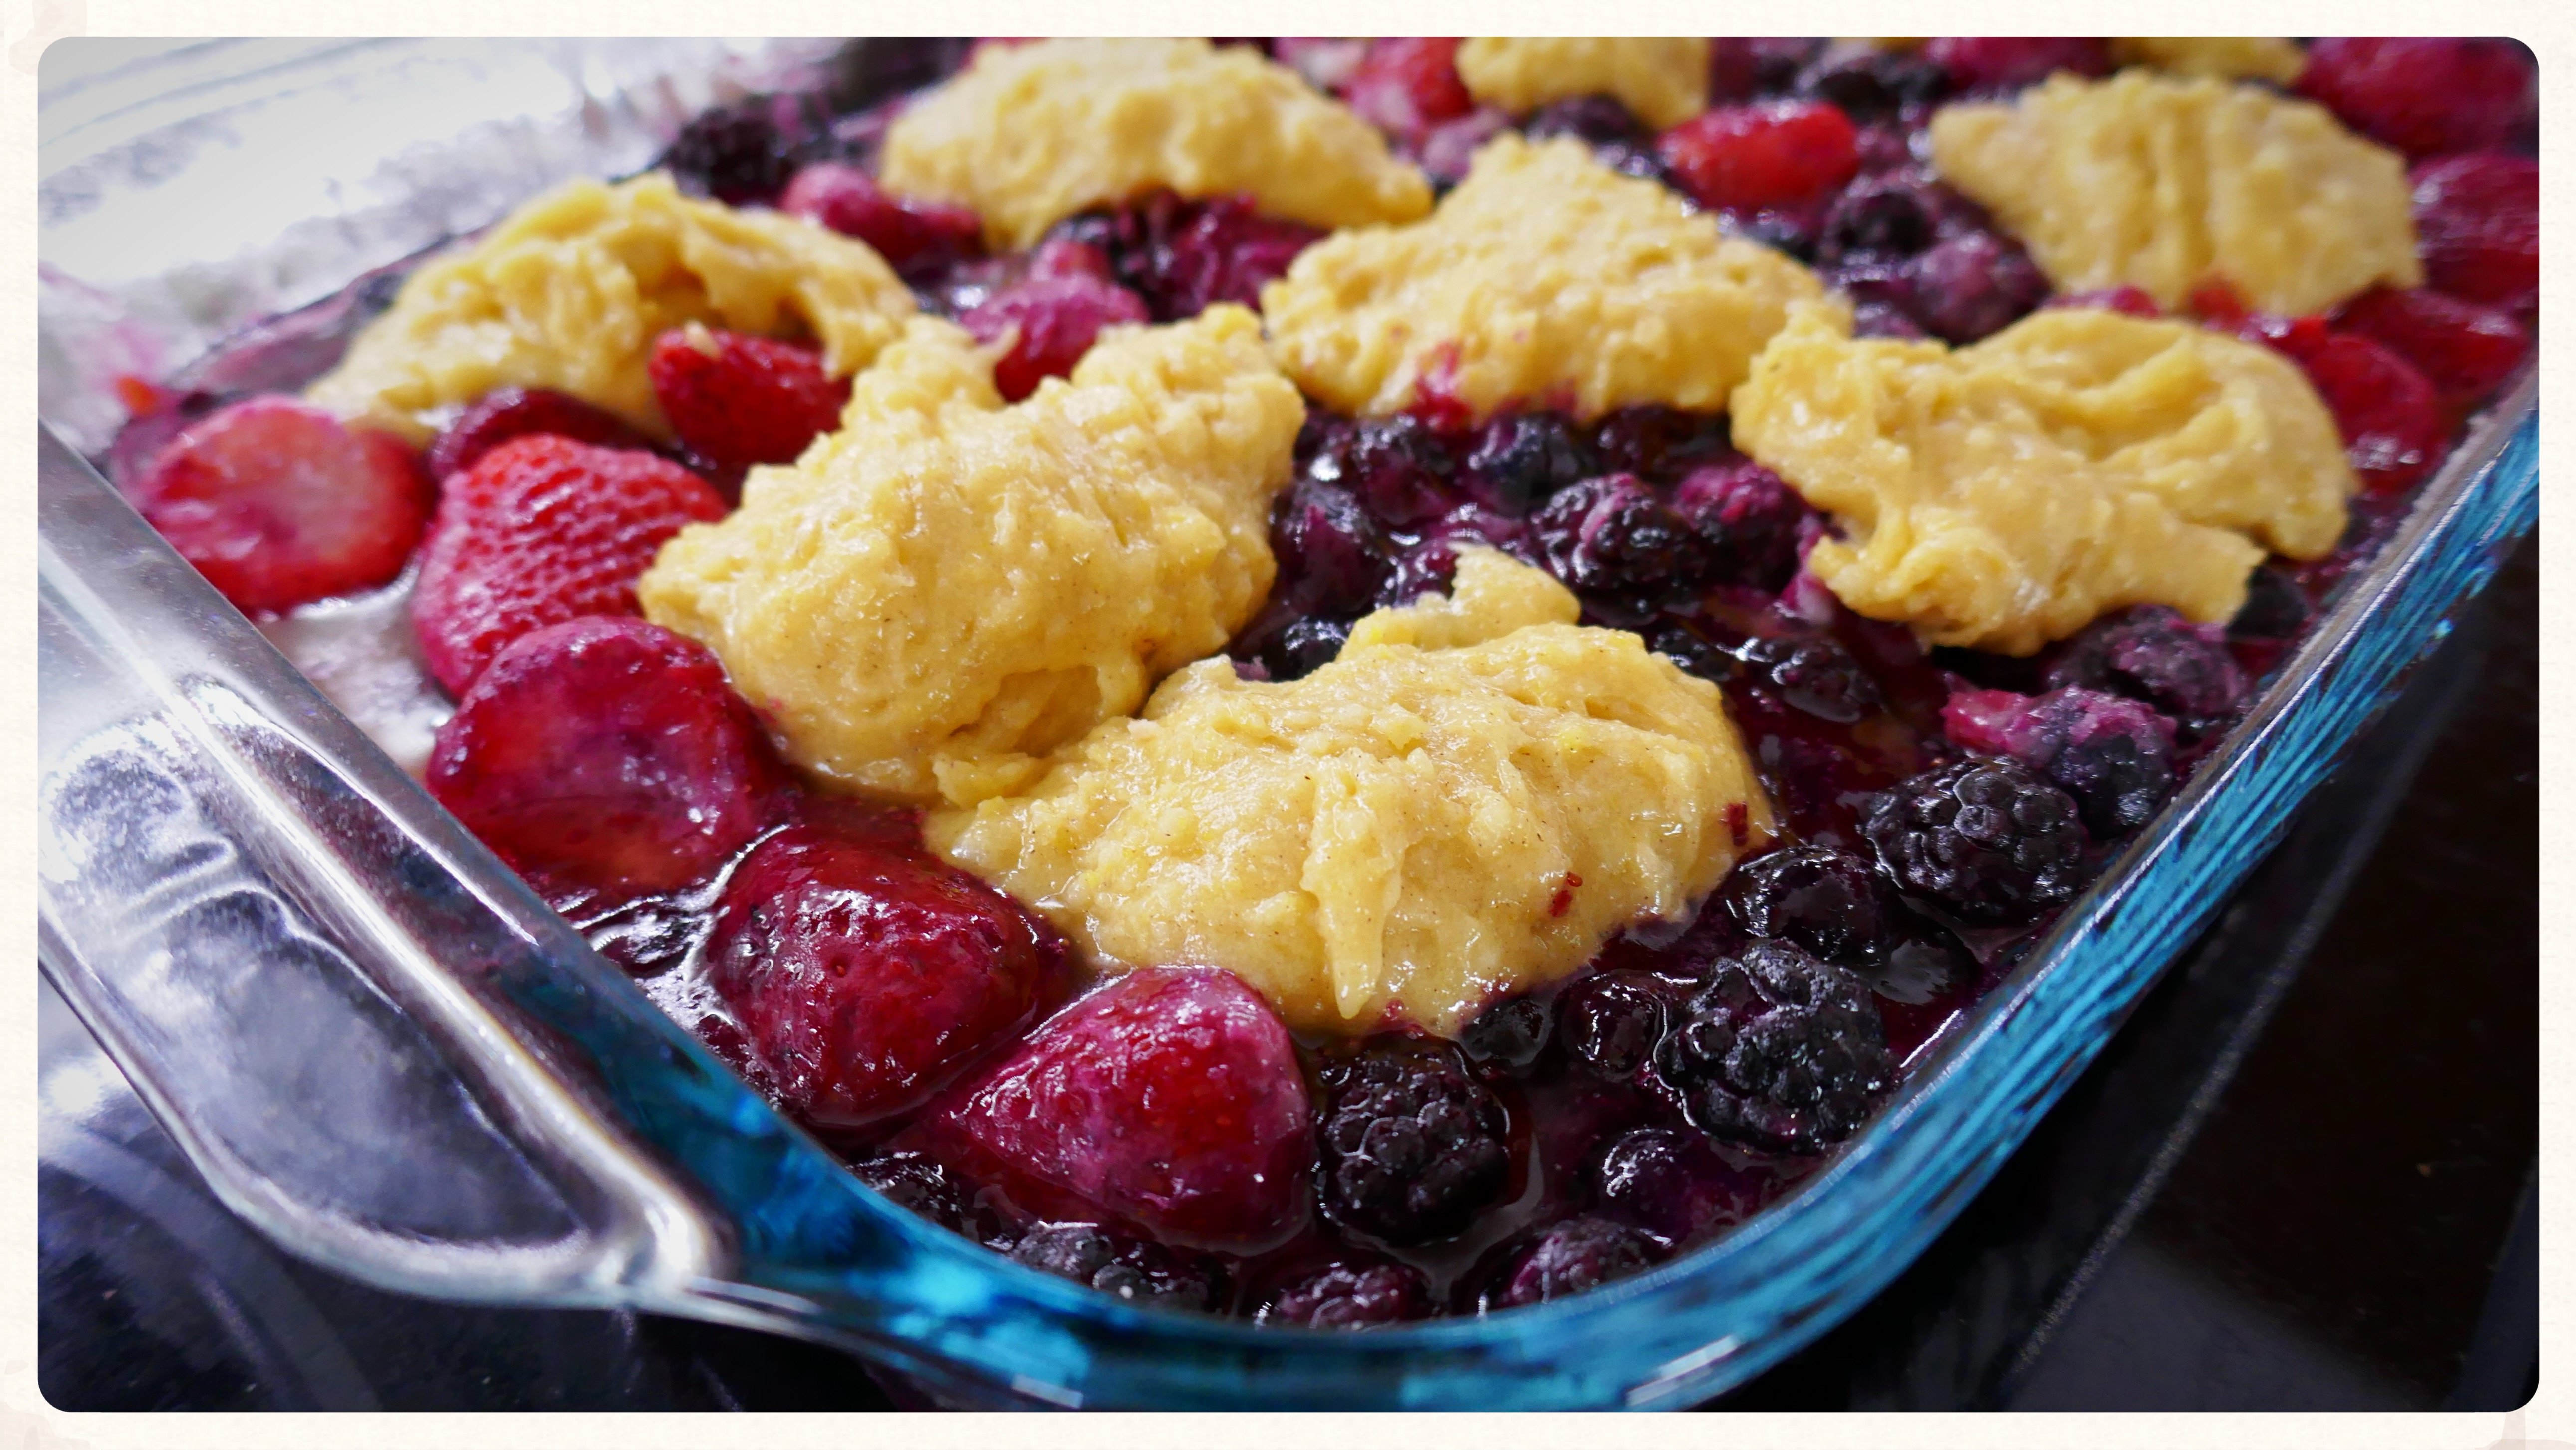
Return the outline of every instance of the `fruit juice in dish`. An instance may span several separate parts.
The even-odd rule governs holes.
[[[2458,430],[2528,352],[2537,245],[2526,70],[2485,42],[2320,42],[2299,56],[2297,127],[2382,176],[2410,166],[2405,218],[2377,210],[2370,273],[2229,276],[2215,221],[2182,238],[2221,273],[2192,281],[2025,245],[1976,166],[1943,167],[1940,118],[2048,113],[2042,96],[2180,85],[2117,64],[2285,81],[2281,50],[2220,54],[2101,41],[1707,42],[1705,90],[1657,132],[1610,94],[1565,95],[1445,41],[1156,47],[1184,84],[1121,72],[1119,54],[988,47],[968,82],[1073,86],[1048,104],[1183,129],[1202,81],[1242,72],[1271,102],[1226,110],[1230,127],[1328,115],[1380,177],[1413,167],[1434,185],[1365,219],[1217,186],[1203,167],[1046,164],[1139,190],[1042,196],[1005,228],[877,154],[873,120],[795,130],[799,108],[751,105],[702,117],[665,159],[706,234],[806,257],[865,250],[869,316],[931,313],[954,388],[866,368],[814,315],[720,304],[712,263],[684,268],[709,294],[579,367],[479,378],[416,454],[346,413],[279,398],[183,398],[135,424],[115,471],[138,507],[398,753],[416,749],[433,791],[675,1017],[896,1201],[1015,1260],[1140,1303],[1335,1328],[1495,1311],[1581,1293],[1719,1236],[1812,1175],[2193,771],[2345,570],[2374,549]],[[1421,885],[1398,839],[1505,843],[1540,817],[1524,770],[1426,775],[1457,819],[1425,823],[1392,782],[1434,758],[1394,706],[1462,628],[1493,571],[1543,580],[1565,614],[1514,625],[1618,642],[1656,687],[1723,701],[1687,733],[1750,770],[1754,789],[1674,794],[1677,833],[1732,844],[1676,903],[1645,892],[1595,919],[1614,871],[1517,866],[1524,914],[1578,936],[1567,971],[1480,976],[1417,1001],[1356,972],[1331,1013],[1305,1012],[1241,950],[1206,937],[1123,961],[1068,924],[1074,876],[999,845],[968,853],[885,790],[864,801],[822,791],[779,754],[786,696],[662,619],[634,583],[680,531],[768,509],[846,428],[855,371],[871,426],[966,440],[962,412],[1029,420],[1063,447],[1048,501],[1088,510],[1074,483],[1133,475],[1108,368],[1151,337],[1269,305],[1282,323],[1237,371],[1282,398],[1231,543],[1261,587],[1153,609],[1134,692],[1081,655],[1007,654],[971,627],[917,668],[925,693],[1001,678],[969,718],[1033,770],[966,783],[963,810],[1175,719],[1146,687],[1283,702],[1224,722],[1292,745],[1320,735],[1297,714],[1372,653],[1398,669],[1342,803],[1273,833],[1297,847],[1263,900],[1323,897],[1316,861],[1370,864],[1335,901],[1401,903]],[[1825,387],[1900,355],[2005,436],[2026,425],[2116,461],[2122,448],[2234,459],[2257,502],[2344,511],[2292,542],[2256,526],[2227,588],[2173,597],[2098,587],[2076,608],[1952,643],[1902,555],[1868,592],[1830,563],[1903,524],[1853,508],[1849,460],[1893,446],[1819,406]],[[1720,385],[1658,393],[1650,313],[1605,284],[1601,368],[1566,379],[1475,366],[1512,327],[1440,292],[1443,254],[1507,255],[1525,236],[1479,181],[1540,153],[1631,227],[1604,242],[1620,287],[1700,289],[1725,257],[1770,301],[1727,310]],[[1111,822],[1150,884],[1214,835],[1204,805],[1140,749],[1142,816]],[[989,613],[1075,576],[997,494]],[[2115,368],[2033,347],[2007,381],[1974,366],[2024,337],[2162,338]],[[959,103],[942,114],[939,176],[989,155],[1002,108]],[[1457,353],[1387,351],[1378,291],[1452,325]],[[1918,514],[1983,461],[1911,438]],[[503,310],[544,317],[556,263],[518,262]],[[767,551],[870,546],[825,519],[782,530]],[[1542,724],[1512,751],[1591,759],[1600,741]],[[922,625],[899,605],[834,624],[848,640]],[[1555,699],[1566,683],[1534,652],[1503,690]],[[2268,380],[2233,414],[2213,402],[2240,361]],[[1226,529],[1157,511],[1145,546]],[[1344,266],[1444,236],[1425,267]],[[1818,434],[1793,447],[1762,420],[1804,406]],[[1792,302],[1815,296],[1829,336],[1789,336]],[[1585,716],[1630,709],[1643,683],[1579,701]],[[2255,423],[2326,441],[2291,460]],[[2210,166],[2256,166],[2207,129]],[[2512,85],[2453,90],[2504,59]],[[2284,317],[2251,306],[2288,295],[2320,310]],[[1080,610],[1031,607],[1037,637]]]

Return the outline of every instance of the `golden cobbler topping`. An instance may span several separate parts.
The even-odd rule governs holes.
[[[1429,186],[1416,171],[1392,157],[1380,132],[1293,72],[1242,46],[1217,48],[1200,39],[1066,39],[980,49],[970,67],[904,111],[888,132],[881,169],[883,182],[897,194],[967,204],[983,219],[987,241],[997,249],[1026,249],[1062,218],[1161,187],[1196,197],[1248,193],[1265,214],[1328,228],[1418,218],[1431,207]]]
[[[1256,318],[1242,307],[1217,306],[1183,325],[1107,331],[1066,380],[1050,379],[1025,401],[1005,407],[991,382],[992,357],[952,324],[920,319],[856,383],[839,431],[820,437],[793,465],[754,469],[734,515],[677,534],[638,584],[646,617],[707,643],[797,764],[845,788],[897,800],[971,802],[1034,776],[1039,756],[1136,707],[1161,675],[1219,649],[1262,601],[1275,573],[1265,529],[1271,496],[1287,482],[1304,404],[1262,352]]]
[[[1551,579],[1494,553],[1463,554],[1453,599],[1427,607],[1433,622],[1366,619],[1336,661],[1293,683],[1244,682],[1224,658],[1194,664],[1158,688],[1142,717],[1103,724],[1022,791],[928,817],[926,837],[943,856],[1033,904],[1106,967],[1183,963],[1219,965],[1245,978],[1302,1030],[1358,1034],[1393,1020],[1452,1036],[1482,1002],[1572,974],[1613,934],[1641,916],[1677,917],[1771,835],[1771,812],[1713,685],[1685,674],[1630,633],[1576,626],[1576,601]]]
[[[666,174],[653,173],[614,185],[578,180],[528,202],[465,251],[424,266],[404,283],[391,309],[357,335],[341,364],[306,390],[312,401],[422,441],[441,424],[444,412],[506,385],[560,390],[612,411],[657,436],[670,436],[646,373],[652,343],[662,332],[694,322],[752,334],[805,337],[819,342],[834,375],[851,374],[871,361],[916,310],[912,294],[869,246],[807,221],[769,210],[741,210],[681,195]]]
[[[2111,610],[2137,603],[2165,603],[2202,622],[2226,620],[2243,602],[2246,578],[2268,549],[2299,559],[2324,555],[2342,534],[2354,482],[2334,420],[2295,365],[2268,350],[2189,325],[2086,309],[2045,310],[1971,347],[1848,338],[1841,318],[1806,308],[1763,354],[1733,401],[1733,441],[1834,517],[1847,537],[1817,542],[1808,565],[1849,607],[1872,618],[1908,622],[1927,641],[2025,655]]]
[[[1713,216],[1696,212],[1664,186],[1612,172],[1571,137],[1533,145],[1506,133],[1479,150],[1468,176],[1423,223],[1351,231],[1311,246],[1261,297],[1274,355],[1310,396],[1346,413],[1390,414],[1411,406],[1428,389],[1463,404],[1478,417],[1516,400],[1561,407],[1587,418],[1624,405],[1652,403],[1716,411],[1796,300],[1818,298],[1824,290],[1813,274],[1774,250],[1722,234]]]
[[[1554,101],[1595,94],[1612,95],[1637,117],[1658,130],[1680,124],[1706,110],[1711,43],[1703,38],[1624,38],[1524,37],[1465,39],[1456,50],[1456,69],[1469,94],[1479,101],[1518,116]]]
[[[2113,59],[2121,65],[2146,65],[2186,75],[2266,80],[2285,85],[2295,81],[2305,67],[2305,54],[2294,42],[2277,37],[2158,38],[2114,38],[2110,43]]]
[[[2260,309],[2291,314],[2323,311],[2378,283],[2410,288],[2421,282],[2403,158],[2352,134],[2320,106],[2212,78],[2181,79],[2135,69],[2095,82],[2060,74],[2009,103],[1945,106],[1930,123],[1934,162],[1942,175],[1997,214],[2061,291],[2135,285],[2174,309],[2203,281],[2224,280]]]

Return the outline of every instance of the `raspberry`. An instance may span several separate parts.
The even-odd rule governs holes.
[[[2413,169],[2413,208],[2428,285],[2453,296],[2527,314],[2536,307],[2539,263],[2538,164],[2529,157],[2473,154],[2441,158]]]
[[[1208,1313],[1218,1307],[1222,1285],[1222,1269],[1212,1262],[1175,1255],[1163,1247],[1089,1223],[1042,1224],[1019,1239],[1007,1256],[1014,1262],[1083,1284],[1127,1301],[1160,1308]]]
[[[1326,1214],[1343,1227],[1401,1247],[1455,1235],[1502,1191],[1509,1171],[1503,1107],[1445,1047],[1409,1039],[1370,1044],[1356,1054],[1328,1060],[1319,1076],[1327,1098],[1319,1129],[1319,1177]]]
[[[1105,327],[1147,322],[1146,304],[1133,293],[1111,283],[1077,275],[1028,279],[1002,290],[958,320],[980,342],[993,343],[1011,335],[1013,345],[994,365],[994,385],[1006,401],[1016,402],[1030,395],[1045,377],[1067,377]]]
[[[818,127],[811,103],[800,96],[756,96],[732,105],[707,109],[687,123],[654,165],[669,172],[684,190],[734,205],[770,201],[788,183],[798,152],[812,140]]]
[[[2242,702],[2246,681],[2226,648],[2220,627],[2193,624],[2168,606],[2145,605],[2104,617],[2058,647],[2042,676],[2046,687],[2082,686],[2139,699],[2185,721],[2210,721],[2232,712]]]
[[[1821,50],[1801,71],[1792,85],[1797,94],[1830,103],[1856,120],[1903,119],[1945,94],[1950,80],[1944,69],[1921,54],[1866,45],[1854,46],[1833,45]]]
[[[1053,933],[996,890],[922,853],[856,834],[803,823],[770,836],[750,852],[729,876],[706,951],[707,979],[740,1019],[783,1104],[811,1125],[828,1130],[860,1129],[920,1105],[968,1063],[1027,1026],[1064,971],[1065,949]]]
[[[1054,1016],[1004,1059],[955,1087],[935,1103],[918,1126],[924,1148],[977,1181],[998,1185],[1025,1210],[1064,1217],[1109,1214],[1169,1242],[1252,1251],[1277,1243],[1305,1223],[1313,1134],[1308,1096],[1292,1038],[1269,1004],[1233,974],[1213,968],[1173,967],[1131,970]]]
[[[1750,1216],[1764,1200],[1762,1177],[1730,1167],[1703,1134],[1667,1127],[1642,1127],[1621,1134],[1604,1149],[1593,1171],[1594,1195],[1602,1208],[1677,1243]]]
[[[1773,592],[1785,586],[1798,567],[1800,531],[1813,512],[1776,474],[1746,458],[1691,471],[1675,491],[1672,508],[1701,543],[1715,577]]]
[[[837,428],[851,385],[826,373],[818,350],[800,344],[693,326],[664,333],[655,343],[647,371],[658,403],[685,446],[718,470],[734,474],[755,464],[792,462],[818,434]]]
[[[2432,383],[2417,369],[2395,353],[2362,335],[2292,327],[2263,333],[2276,348],[2296,360],[2334,416],[2346,444],[2348,459],[2366,489],[2384,494],[2402,491],[2427,474],[2443,454],[2449,430]]]
[[[1878,1014],[1858,978],[1786,942],[1761,940],[1715,963],[1711,977],[1653,1055],[1657,1077],[1680,1097],[1688,1120],[1710,1136],[1766,1150],[1812,1153],[1852,1135],[1896,1078]]]
[[[1546,1007],[1528,996],[1507,999],[1485,1009],[1466,1026],[1459,1038],[1460,1047],[1474,1063],[1509,1073],[1517,1073],[1534,1065],[1550,1040],[1552,1016]]]
[[[2331,109],[2344,123],[2413,157],[2496,148],[2512,144],[2533,121],[2536,104],[2535,76],[2518,47],[2510,42],[2479,38],[2324,38],[2312,44],[2296,90]]]
[[[1559,493],[1531,517],[1530,530],[1549,571],[1573,588],[1591,595],[1609,595],[1654,602],[1688,590],[1704,572],[1704,561],[1692,531],[1633,474],[1611,474],[1583,481]]]
[[[1435,125],[1468,114],[1475,106],[1455,68],[1456,38],[1392,38],[1373,41],[1351,79],[1345,100],[1356,113],[1401,140],[1418,140]]]
[[[413,451],[398,438],[370,428],[345,426],[333,415],[290,398],[262,396],[228,405],[179,431],[127,492],[138,513],[222,594],[242,611],[281,611],[306,602],[385,584],[401,571],[429,516],[429,495]]]
[[[1825,960],[1855,968],[1883,956],[1895,934],[1894,912],[1867,860],[1820,843],[1802,843],[1767,853],[1738,867],[1726,887],[1726,902],[1733,917],[1750,936],[1782,938]]]
[[[1644,1066],[1665,1029],[1666,1006],[1656,981],[1642,972],[1610,971],[1588,977],[1567,988],[1558,1000],[1556,1036],[1573,1060],[1600,1078],[1623,1082]]]
[[[1257,1313],[1256,1322],[1265,1326],[1291,1326],[1321,1329],[1362,1329],[1426,1318],[1432,1313],[1429,1286],[1419,1271],[1403,1264],[1379,1264],[1362,1267],[1336,1263],[1289,1286]]]
[[[1945,72],[1951,87],[1990,93],[2039,83],[2055,72],[2064,71],[2083,76],[2107,76],[2112,68],[2107,44],[2099,38],[1934,38],[1922,48],[1922,56]]]
[[[760,829],[774,772],[756,724],[706,647],[641,620],[587,617],[535,630],[498,653],[438,732],[424,779],[433,796],[516,870],[554,885],[624,898],[683,887],[704,878],[740,850]]]
[[[1948,737],[1961,747],[2007,755],[2048,777],[2076,801],[2088,831],[2098,840],[2111,840],[2144,824],[2173,790],[2176,779],[2172,759],[2175,731],[2173,722],[2140,702],[2082,687],[2064,687],[2034,698],[1995,690],[1957,691],[1942,712]]]
[[[1739,658],[1768,684],[1782,702],[1818,718],[1842,724],[1854,723],[1877,711],[1884,702],[1877,683],[1841,643],[1829,635],[1811,634],[1792,637],[1761,637],[1747,640],[1737,651]]]
[[[1879,868],[1900,890],[1932,900],[1962,920],[1977,925],[2018,925],[2072,896],[2081,884],[2085,840],[2074,800],[2015,760],[1962,760],[1916,776],[1871,800],[1859,829],[1875,850]]]
[[[1812,202],[1848,182],[1858,169],[1857,134],[1850,118],[1831,104],[1783,101],[1713,109],[1662,134],[1659,153],[1685,190],[1706,207],[1743,212]]]
[[[1368,608],[1387,582],[1392,564],[1390,546],[1383,532],[1346,489],[1304,477],[1275,504],[1269,537],[1279,573],[1278,597],[1306,607],[1353,615]]]
[[[2425,290],[2396,291],[2379,288],[2346,305],[2335,325],[2372,340],[2418,367],[2456,409],[2475,405],[2510,377],[2530,352],[2531,340],[2523,326],[2508,312]]]
[[[2160,319],[2163,314],[2154,298],[2141,289],[2130,285],[2115,288],[2062,295],[2050,299],[2043,305],[2053,308],[2095,308],[2149,320]]]
[[[1605,471],[1634,473],[1646,479],[1667,480],[1697,464],[1722,461],[1736,457],[1729,443],[1728,419],[1722,414],[1697,414],[1650,403],[1616,410],[1604,416],[1594,430],[1592,445]]]
[[[854,1163],[851,1170],[860,1180],[906,1210],[963,1236],[980,1239],[984,1225],[974,1205],[974,1188],[928,1156],[912,1152],[881,1152]]]
[[[959,205],[899,199],[886,192],[868,172],[856,166],[828,161],[806,165],[797,171],[779,199],[778,208],[863,241],[909,282],[921,280],[982,254],[981,222],[972,210]]]
[[[667,539],[687,523],[721,518],[725,504],[701,478],[659,456],[538,435],[505,442],[448,481],[423,549],[420,576],[410,605],[414,625],[429,671],[452,692],[461,692],[505,645],[535,629],[587,615],[634,615],[634,583]]]
[[[1912,317],[1933,335],[1962,346],[1988,337],[2036,308],[2049,292],[2048,282],[2019,244],[1982,229],[1957,234],[1930,247],[1907,264]]]
[[[1508,1257],[1490,1287],[1478,1300],[1481,1313],[1565,1298],[1645,1270],[1662,1257],[1662,1246],[1638,1229],[1588,1215],[1565,1220],[1535,1235]]]
[[[1455,466],[1450,454],[1427,424],[1408,414],[1338,426],[1309,419],[1316,441],[1305,470],[1309,478],[1346,487],[1375,520],[1399,530],[1437,516],[1455,505],[1457,497],[1449,482]]]
[[[498,388],[467,407],[430,442],[422,458],[430,478],[441,480],[470,466],[493,448],[516,437],[546,434],[611,448],[652,450],[655,442],[619,417],[569,395],[547,389]]]
[[[1565,487],[1594,473],[1594,461],[1587,441],[1579,436],[1563,415],[1551,412],[1505,414],[1492,419],[1480,429],[1466,459],[1468,485],[1479,500],[1505,513],[1521,516]]]

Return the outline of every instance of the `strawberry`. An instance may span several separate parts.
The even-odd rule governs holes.
[[[909,281],[982,255],[981,222],[972,210],[962,206],[897,198],[886,192],[869,172],[843,162],[814,162],[798,170],[780,198],[779,208],[866,243]]]
[[[426,543],[411,609],[415,630],[430,672],[452,692],[462,692],[508,643],[536,629],[587,615],[634,615],[638,610],[633,584],[665,541],[687,523],[721,518],[726,507],[711,487],[690,471],[652,453],[599,447],[546,434],[504,442],[449,479]]]
[[[570,395],[546,389],[527,389],[511,386],[497,389],[468,406],[429,443],[423,458],[430,477],[441,481],[476,462],[485,453],[511,438],[544,433],[614,448],[653,449],[654,441],[619,417]]]
[[[750,841],[763,824],[765,802],[778,774],[756,723],[705,646],[641,620],[593,617],[551,625],[519,637],[483,670],[436,737],[425,780],[433,796],[515,869],[533,878],[553,897],[586,892],[613,899],[680,888],[709,875]]]
[[[2270,346],[2297,362],[2338,422],[2350,462],[2366,491],[2381,493],[2399,492],[2423,477],[2442,456],[2449,431],[2434,385],[2413,364],[2366,336],[2332,330],[2321,317],[2280,318],[2259,314],[2238,325],[2238,335]]]
[[[858,1129],[918,1106],[986,1050],[1018,1035],[1062,986],[1068,962],[1061,938],[1005,895],[933,857],[874,835],[809,823],[790,827],[759,844],[730,874],[706,953],[709,980],[737,1016],[780,1101],[809,1123],[826,1130]]]
[[[1458,38],[1380,38],[1369,45],[1349,83],[1345,98],[1352,109],[1373,124],[1399,138],[1418,142],[1437,124],[1462,117],[1474,109],[1474,103],[1455,67]]]
[[[835,428],[849,396],[849,381],[828,376],[818,351],[807,345],[694,326],[663,333],[651,352],[647,371],[656,397],[682,443],[715,472],[735,476],[753,464],[792,462],[817,435]]]
[[[1314,1149],[1311,1106],[1292,1038],[1265,1000],[1231,973],[1202,966],[1134,970],[1065,1009],[1000,1062],[961,1083],[935,1102],[916,1129],[923,1146],[969,1178],[1001,1185],[1022,1209],[1053,1219],[1089,1219],[1105,1213],[1174,1244],[1214,1249],[1257,1250],[1288,1238],[1308,1219]]]
[[[1068,270],[1064,275],[1034,276],[1004,289],[958,319],[979,341],[990,343],[1012,336],[1011,348],[994,365],[994,383],[1005,400],[1016,402],[1032,393],[1044,378],[1068,376],[1106,326],[1141,323],[1150,320],[1145,303],[1136,294],[1107,281]]]
[[[2321,38],[2312,47],[2296,89],[2327,107],[2349,126],[2414,158],[2508,146],[2533,122],[2536,110],[2536,77],[2520,46],[2506,40],[2446,37]]]
[[[1706,207],[1747,212],[1814,201],[1849,181],[1859,166],[1857,128],[1839,108],[1825,102],[1779,101],[1713,109],[1664,133],[1659,142],[1660,154],[1684,189]]]
[[[2394,291],[2379,288],[2347,304],[2338,318],[2337,327],[2369,338],[2418,366],[2443,393],[2446,402],[2456,408],[2473,406],[2510,376],[2530,351],[2530,335],[2510,313],[2427,290]]]
[[[231,602],[244,611],[273,611],[386,583],[401,571],[429,516],[430,496],[413,449],[388,433],[343,423],[332,414],[286,396],[258,396],[226,406],[176,432],[127,491],[142,516]]]
[[[2532,158],[2491,153],[2449,156],[2419,166],[2412,171],[2414,214],[2428,286],[2453,296],[2529,315],[2536,306],[2540,249],[2538,167]]]

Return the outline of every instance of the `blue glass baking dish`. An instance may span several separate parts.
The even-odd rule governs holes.
[[[2342,590],[2201,773],[1824,1171],[1730,1236],[1647,1274],[1579,1297],[1481,1318],[1339,1337],[1139,1310],[993,1257],[877,1197],[717,1063],[425,795],[395,759],[163,545],[78,456],[100,440],[84,405],[101,372],[190,348],[235,323],[318,298],[571,172],[631,170],[697,104],[817,62],[817,48],[638,42],[497,46],[343,43],[90,57],[43,80],[63,157],[46,157],[45,436],[40,442],[40,955],[44,967],[230,1205],[296,1252],[373,1282],[429,1295],[527,1304],[629,1306],[773,1328],[850,1347],[955,1403],[1131,1407],[1556,1408],[1683,1406],[1744,1380],[1848,1315],[1912,1259],[1989,1177],[2283,827],[2292,809],[2537,516],[2536,380],[2524,376],[2419,495],[2410,517]],[[318,113],[375,118],[365,149],[396,158],[329,192],[341,212],[287,250],[196,258],[203,231],[109,265],[82,252],[80,237],[169,205],[166,177],[214,166],[171,140],[307,126]],[[419,132],[387,151],[387,95],[473,88],[499,75],[519,88],[462,125],[453,107],[395,117]],[[183,74],[201,103],[154,112]]]

